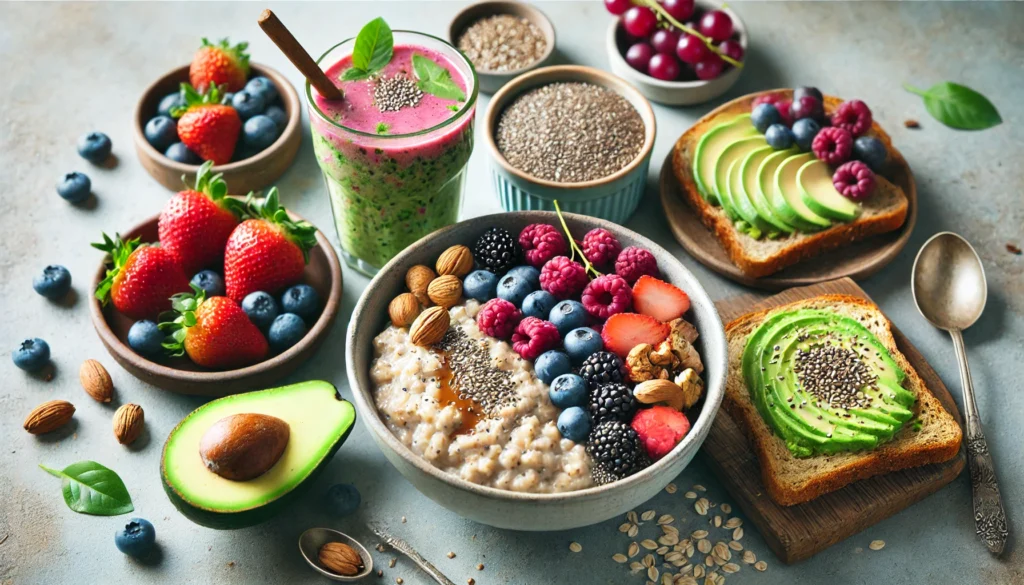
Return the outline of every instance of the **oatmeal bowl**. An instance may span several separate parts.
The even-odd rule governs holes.
[[[386,457],[419,491],[463,517],[501,528],[538,531],[559,530],[594,524],[630,510],[657,494],[687,466],[705,439],[723,396],[727,352],[722,323],[709,296],[693,274],[656,243],[613,223],[580,215],[530,211],[477,217],[434,232],[392,259],[371,282],[356,305],[347,333],[346,367],[357,410]]]

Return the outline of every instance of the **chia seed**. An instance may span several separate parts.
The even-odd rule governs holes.
[[[451,369],[453,376],[452,387],[458,389],[461,398],[475,401],[488,416],[494,415],[504,407],[514,403],[517,399],[511,373],[494,367],[490,356],[489,341],[480,341],[468,338],[460,327],[451,327],[437,347],[444,351],[447,366]]]
[[[799,350],[796,355],[795,372],[803,389],[832,408],[847,410],[851,408],[869,408],[871,401],[862,389],[877,389],[877,377],[860,358],[856,351],[826,343],[806,350]]]
[[[415,107],[423,97],[423,93],[411,79],[405,75],[397,74],[389,78],[382,78],[376,82],[374,89],[374,103],[381,112],[394,112],[406,107]]]
[[[505,14],[482,18],[467,28],[457,41],[457,46],[479,70],[501,72],[518,70],[529,66],[541,59],[547,49],[547,41],[542,32],[528,19]]]
[[[540,179],[563,183],[575,183],[595,180],[613,174],[626,166],[639,155],[645,140],[645,124],[636,109],[624,98],[612,90],[591,83],[574,82],[549,84],[529,91],[517,97],[501,114],[495,137],[499,151],[513,167]]]

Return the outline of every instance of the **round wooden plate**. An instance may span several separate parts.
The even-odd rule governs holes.
[[[661,201],[670,227],[676,239],[689,254],[712,270],[736,282],[755,288],[775,291],[796,286],[804,286],[846,277],[857,280],[875,273],[895,258],[906,244],[916,223],[918,209],[916,184],[908,164],[894,147],[889,151],[893,161],[885,176],[903,190],[909,200],[906,220],[898,230],[868,238],[793,265],[768,276],[757,278],[748,277],[733,263],[715,236],[702,222],[700,217],[683,197],[682,188],[672,169],[673,150],[669,152],[662,166],[659,183]],[[712,116],[737,101],[749,99],[759,94],[751,94],[729,102],[707,115]]]
[[[175,393],[216,397],[257,389],[269,387],[277,380],[289,374],[313,354],[327,336],[339,310],[342,293],[342,271],[337,255],[327,238],[319,230],[316,235],[317,244],[310,252],[302,282],[313,287],[324,301],[322,312],[305,337],[292,347],[259,363],[243,368],[225,371],[215,371],[202,368],[185,357],[166,359],[154,362],[134,352],[127,344],[127,334],[134,321],[119,312],[109,303],[104,308],[91,293],[89,299],[92,322],[103,344],[117,363],[134,376],[150,384]],[[154,216],[121,235],[125,239],[140,237],[143,242],[154,242],[158,240],[158,216]],[[91,290],[104,278],[107,268],[105,257],[94,278]]]

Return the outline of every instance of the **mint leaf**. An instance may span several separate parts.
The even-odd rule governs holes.
[[[932,117],[950,128],[966,130],[982,130],[998,125],[1003,121],[994,105],[983,95],[968,87],[950,82],[943,82],[933,85],[926,92],[904,83],[904,89],[923,98],[926,109]]]
[[[341,79],[343,81],[355,81],[364,79],[368,78],[370,74],[365,70],[354,67],[348,69],[342,74]]]
[[[365,25],[360,31],[356,39],[352,59],[353,67],[371,75],[383,69],[390,61],[393,55],[393,33],[383,18],[378,17]]]
[[[376,133],[379,135],[384,135],[388,133],[390,128],[389,124],[383,122],[379,122],[376,127]]]
[[[70,465],[61,470],[51,469],[41,464],[38,466],[51,475],[62,479],[62,491],[67,506],[73,511],[92,515],[113,516],[132,512],[134,508],[129,494],[122,480],[113,470],[93,461],[81,461]]]
[[[458,112],[460,108],[457,104],[452,104],[446,107],[450,110],[454,112]]]
[[[445,99],[464,101],[467,97],[452,78],[448,70],[427,57],[413,53],[412,62],[415,73],[418,80],[417,87],[424,92]]]

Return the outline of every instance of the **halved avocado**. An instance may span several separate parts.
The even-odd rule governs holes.
[[[812,211],[822,216],[843,221],[850,221],[856,218],[860,212],[860,206],[837,191],[832,180],[832,174],[828,166],[820,160],[817,159],[804,163],[797,172],[797,181],[804,204]]]
[[[715,164],[723,150],[730,144],[743,137],[759,134],[750,121],[750,114],[741,114],[714,127],[701,137],[694,152],[693,165],[694,179],[700,193],[705,199],[718,205],[718,199],[715,193]]]
[[[738,212],[736,203],[731,199],[731,192],[729,188],[730,174],[739,168],[740,164],[747,154],[767,144],[763,136],[758,135],[739,139],[725,147],[715,164],[715,192],[728,217],[734,220],[743,218]]]
[[[233,529],[255,525],[275,515],[313,482],[347,438],[354,425],[356,414],[353,405],[342,398],[334,386],[326,381],[309,381],[288,386],[234,395],[218,399],[201,406],[183,419],[170,433],[165,444],[161,464],[161,476],[164,489],[174,506],[194,523],[217,529]],[[205,466],[200,455],[200,441],[210,427],[225,417],[242,413],[256,413],[274,416],[288,423],[290,431],[288,443],[279,460],[266,473],[247,481],[232,481],[215,474]]]
[[[774,177],[775,190],[772,202],[774,210],[784,221],[803,231],[813,231],[829,227],[832,223],[829,219],[822,217],[806,206],[801,197],[801,190],[796,178],[799,168],[815,156],[811,153],[795,154],[783,161],[776,170]]]

